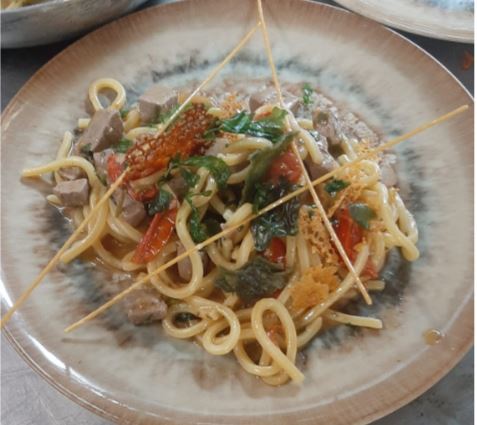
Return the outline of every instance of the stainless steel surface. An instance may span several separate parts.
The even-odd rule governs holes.
[[[6,425],[58,425],[106,425],[110,423],[77,405],[58,392],[34,373],[2,337],[1,358],[1,424]],[[430,390],[410,404],[391,415],[378,421],[375,425],[399,425],[403,424],[418,425],[466,425],[472,423],[473,413],[473,382],[474,372],[472,351],[443,379]],[[46,47],[23,49],[2,50],[1,100],[3,109],[9,101],[32,74],[48,60],[69,44],[64,42]],[[472,94],[474,89],[474,68],[464,69],[463,63],[466,52],[473,54],[473,46],[469,45],[433,40],[418,36],[405,34],[409,38],[442,62],[462,83]],[[149,1],[146,6],[159,3],[161,1]],[[327,1],[330,5],[335,3]]]

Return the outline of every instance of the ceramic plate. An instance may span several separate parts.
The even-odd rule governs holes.
[[[435,38],[460,42],[474,43],[474,0],[353,0],[336,0],[336,2],[360,14],[387,25],[409,32]]]
[[[375,306],[362,312],[382,317],[386,326],[381,332],[341,327],[312,342],[300,366],[306,375],[305,384],[270,388],[241,370],[233,358],[208,356],[192,343],[165,338],[159,326],[133,328],[118,309],[69,335],[61,331],[105,300],[96,287],[107,277],[89,263],[76,262],[52,272],[21,310],[15,314],[6,331],[15,347],[41,375],[73,400],[106,417],[122,423],[161,424],[364,424],[387,414],[421,394],[453,367],[471,346],[473,331],[473,213],[473,99],[455,78],[425,52],[393,32],[363,17],[317,3],[292,0],[265,1],[274,53],[282,81],[309,81],[346,108],[356,112],[385,137],[395,136],[467,102],[472,110],[398,147],[400,191],[419,222],[422,258],[413,265],[403,263],[398,255],[393,255],[384,275],[388,288],[376,298]],[[76,126],[77,118],[84,115],[84,101],[89,83],[99,77],[111,76],[125,83],[130,101],[156,81],[173,85],[203,78],[256,22],[255,1],[205,0],[181,2],[145,10],[99,29],[66,49],[38,72],[10,103],[3,114],[2,167],[2,303],[5,310],[34,278],[70,232],[69,224],[44,200],[44,188],[20,181],[20,170],[53,160],[63,132]],[[270,76],[259,33],[219,77],[244,79]],[[429,329],[439,329],[445,336],[438,345],[426,345],[422,334]]]
[[[17,48],[35,46],[56,42],[69,38],[75,37],[127,13],[135,9],[147,0],[144,0],[94,0],[59,0],[44,2],[14,9],[2,10],[0,14],[1,24],[1,48]]]

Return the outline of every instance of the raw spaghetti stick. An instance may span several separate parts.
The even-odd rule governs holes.
[[[359,276],[356,272],[341,242],[335,232],[332,225],[329,220],[320,200],[315,190],[308,173],[302,160],[294,140],[292,143],[292,149],[301,167],[308,190],[311,195],[326,228],[336,248],[347,268],[352,274],[364,299],[368,305],[373,303],[368,293]],[[285,107],[280,85],[273,58],[267,27],[265,22],[261,0],[257,0],[258,11],[260,19],[263,37],[268,59],[272,74],[272,77],[281,107],[285,109]],[[287,115],[286,122],[289,131],[292,129]]]
[[[96,317],[124,298],[129,293],[170,267],[189,256],[193,252],[200,250],[260,216],[287,202],[293,198],[307,191],[309,188],[302,187],[284,196],[256,213],[218,233],[205,241],[196,245],[159,267],[153,272],[138,280],[129,287],[95,310],[65,329],[65,332],[70,332]],[[341,166],[314,180],[311,185],[316,186],[324,182],[333,177],[347,167],[365,159],[375,154],[391,148],[413,136],[452,118],[468,109],[468,105],[463,105],[439,117],[412,130],[358,156],[352,161]]]
[[[37,286],[42,282],[45,277],[58,263],[63,253],[75,242],[77,237],[81,233],[92,218],[102,206],[111,197],[113,193],[124,181],[129,170],[126,168],[109,189],[85,217],[81,223],[56,254],[43,269],[35,279],[20,296],[0,321],[0,329],[2,329],[12,316],[15,311],[26,301]],[[254,34],[261,24],[259,22],[251,29],[229,53],[220,64],[215,67],[207,77],[188,97],[169,118],[164,124],[164,127],[158,132],[158,136],[167,129],[188,105],[193,97],[197,95],[207,84],[215,78],[222,69],[244,46]]]

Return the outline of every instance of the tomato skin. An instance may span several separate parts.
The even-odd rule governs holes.
[[[146,232],[140,241],[133,256],[132,261],[138,264],[143,264],[152,260],[161,250],[166,244],[170,238],[174,230],[177,212],[177,208],[172,208],[167,211],[155,214],[155,215]]]
[[[342,244],[345,251],[349,259],[354,262],[357,256],[356,250],[354,249],[356,245],[362,242],[364,235],[363,230],[352,218],[347,207],[339,211],[337,218],[337,223],[334,227],[338,238]],[[378,277],[378,273],[370,258],[368,260],[362,272],[363,275],[374,279]]]
[[[263,254],[266,259],[274,263],[277,263],[285,266],[286,260],[286,246],[284,242],[278,237],[273,237],[270,242]]]
[[[128,192],[131,197],[135,200],[141,202],[146,202],[152,200],[157,195],[158,191],[157,186],[153,185],[149,187],[140,191],[135,191],[131,188],[128,189]]]
[[[119,177],[122,174],[123,170],[121,165],[116,159],[116,155],[113,154],[108,157],[107,162],[107,170],[109,179],[111,183],[114,183]]]
[[[352,218],[349,212],[348,207],[339,211],[337,218],[337,223],[335,226],[335,231],[339,239],[342,244],[345,251],[351,261],[355,261],[357,253],[354,249],[355,246],[362,241],[363,237],[363,233],[362,229]]]
[[[301,165],[297,157],[292,151],[288,150],[279,155],[271,165],[268,171],[267,175],[267,179],[273,183],[278,183],[281,177],[286,179],[291,183],[297,183],[302,173]]]

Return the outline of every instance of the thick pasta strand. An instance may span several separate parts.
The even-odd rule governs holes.
[[[239,365],[247,372],[260,378],[268,385],[280,385],[290,381],[301,383],[305,377],[295,364],[298,350],[303,349],[322,330],[323,322],[380,329],[384,326],[379,319],[352,315],[339,311],[339,306],[358,296],[357,279],[339,263],[335,264],[340,276],[336,287],[322,300],[310,306],[294,309],[293,288],[307,269],[323,267],[327,264],[298,225],[296,234],[279,237],[285,242],[284,265],[291,271],[288,283],[270,297],[263,297],[247,304],[234,292],[225,292],[214,285],[222,271],[237,272],[251,260],[262,254],[256,252],[250,222],[208,245],[202,252],[193,251],[175,267],[153,275],[144,285],[150,285],[167,302],[168,308],[162,324],[165,334],[173,338],[194,340],[210,355],[224,355],[233,353]],[[179,203],[172,237],[148,264],[138,264],[133,261],[134,247],[142,241],[146,231],[144,226],[133,227],[120,216],[120,209],[112,199],[102,206],[88,225],[84,236],[62,255],[62,260],[67,263],[89,249],[105,264],[114,269],[135,275],[153,272],[185,251],[191,251],[195,245],[190,226],[191,218],[204,220],[210,213],[219,218],[222,229],[238,225],[251,217],[255,210],[251,203],[240,203],[239,187],[247,178],[252,168],[251,158],[258,152],[273,148],[272,140],[247,134],[219,134],[215,142],[223,149],[213,154],[230,168],[226,190],[220,189],[209,166],[200,167],[187,184],[188,195],[176,196],[177,179],[184,178],[183,170],[176,168],[167,174],[163,168],[129,183],[134,191],[161,185]],[[382,290],[385,282],[362,274],[371,266],[378,271],[383,268],[389,248],[400,247],[406,259],[413,260],[420,254],[416,247],[418,235],[416,222],[395,189],[388,189],[381,181],[381,171],[378,159],[372,157],[339,171],[335,178],[348,182],[350,187],[331,197],[326,213],[330,219],[351,202],[365,202],[377,215],[359,244],[353,266],[368,290]],[[105,190],[91,162],[83,157],[72,155],[73,134],[66,132],[57,153],[56,162],[24,171],[23,176],[37,176],[53,172],[56,183],[63,180],[59,172],[60,168],[79,167],[87,177],[90,187],[89,204],[72,210],[73,223],[78,224],[98,202]],[[118,80],[107,78],[93,81],[87,94],[94,111],[109,108],[120,110],[126,106],[126,92]],[[289,129],[297,133],[297,150],[302,159],[320,165],[324,159],[323,152],[312,134],[314,122],[307,118],[297,118],[288,110]],[[141,134],[161,132],[163,124],[155,124],[146,127],[141,123],[138,106],[134,104],[129,111],[121,111],[125,137],[133,143]],[[356,159],[363,148],[358,140],[341,135],[339,145],[343,153],[338,159],[339,163],[346,164]],[[191,99],[207,106],[208,114],[220,118],[231,118],[230,110],[218,106],[202,95]],[[268,103],[256,109],[254,120],[268,116],[277,105]],[[120,254],[108,250],[105,237],[114,239],[125,247]],[[100,96],[113,92],[115,98],[107,105],[101,104]],[[60,198],[50,194],[47,201],[60,207]],[[89,125],[89,119],[80,119],[78,126],[83,129]],[[303,185],[307,182],[302,174],[294,183]],[[299,202],[308,206],[309,199],[302,195]]]

